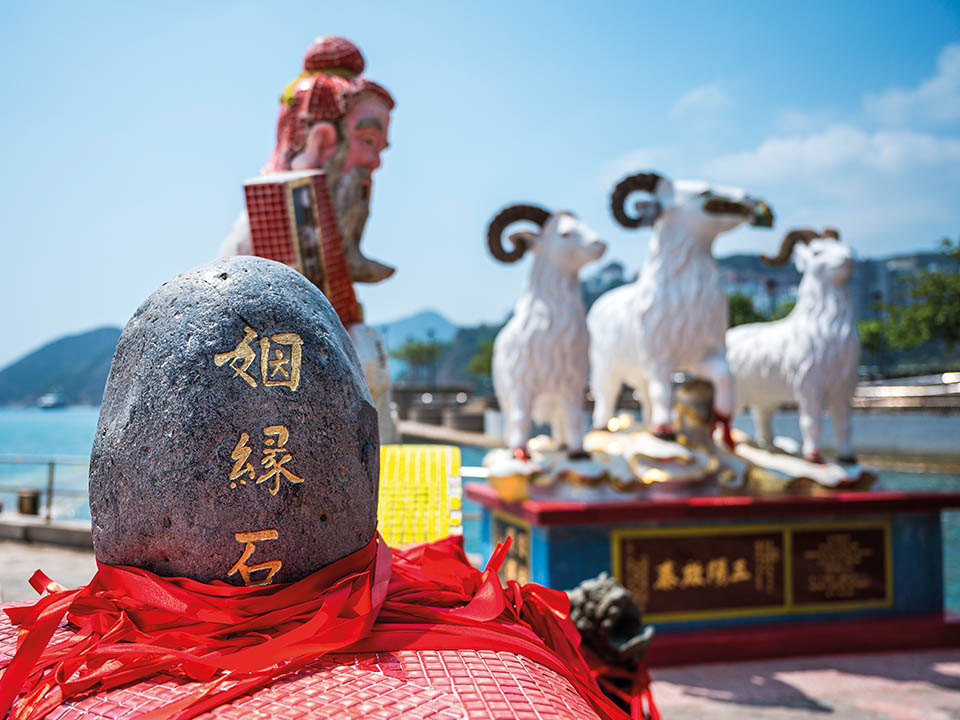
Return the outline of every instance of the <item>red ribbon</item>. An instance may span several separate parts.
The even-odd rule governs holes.
[[[31,720],[42,717],[69,698],[108,690],[161,674],[201,683],[190,695],[139,717],[149,720],[186,720],[271,683],[276,678],[334,652],[464,649],[506,651],[527,657],[565,676],[602,717],[622,719],[628,717],[604,694],[579,649],[580,637],[568,616],[567,595],[534,584],[502,586],[497,575],[509,544],[498,545],[483,573],[469,565],[459,537],[392,551],[377,535],[365,548],[295,583],[261,587],[236,587],[222,582],[202,583],[183,578],[164,578],[137,568],[98,564],[98,572],[86,587],[67,591],[38,571],[30,581],[37,590],[50,593],[31,606],[5,609],[12,622],[20,627],[17,652],[0,679],[0,718],[10,709],[10,720]],[[67,639],[49,644],[64,615],[77,630]]]
[[[630,720],[663,720],[654,701],[650,687],[651,680],[645,667],[641,665],[637,670],[629,670],[607,664],[587,648],[583,648],[582,652],[596,681],[608,696],[617,698],[621,705],[630,708]]]

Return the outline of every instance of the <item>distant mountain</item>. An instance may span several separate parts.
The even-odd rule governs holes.
[[[115,327],[103,327],[80,334],[63,337],[46,344],[0,371],[0,405],[34,405],[40,396],[52,392],[61,394],[67,404],[98,405],[101,400],[113,355],[121,330]]]
[[[430,340],[430,333],[433,332],[433,340],[440,343],[447,343],[453,340],[459,328],[437,311],[428,309],[419,312],[411,316],[402,318],[375,326],[383,338],[388,352],[396,350],[409,340],[426,341]]]

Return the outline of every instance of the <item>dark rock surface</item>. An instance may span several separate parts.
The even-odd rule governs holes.
[[[126,326],[117,345],[103,401],[91,459],[89,488],[95,552],[101,562],[137,566],[163,575],[244,584],[244,571],[250,583],[294,581],[364,546],[375,532],[379,460],[377,418],[350,339],[326,298],[302,275],[282,264],[254,257],[233,257],[207,263],[173,278],[147,299]],[[301,357],[298,387],[293,390],[296,340],[289,333],[299,334]],[[285,385],[264,384],[261,361],[264,338],[267,344],[266,381]],[[251,547],[243,567],[231,571]],[[245,533],[258,533],[249,543]]]

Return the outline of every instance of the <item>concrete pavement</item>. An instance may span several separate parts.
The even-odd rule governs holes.
[[[960,649],[936,650],[878,654],[791,658],[751,662],[678,667],[651,671],[654,696],[665,720],[866,720],[960,720]]]
[[[22,600],[34,600],[39,597],[29,584],[29,579],[35,570],[41,569],[52,579],[68,587],[75,587],[87,583],[97,571],[93,551],[59,546],[17,542],[8,540],[0,540],[0,601],[7,602]]]

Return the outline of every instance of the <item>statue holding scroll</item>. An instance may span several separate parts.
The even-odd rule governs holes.
[[[329,36],[316,39],[305,55],[303,72],[282,91],[276,146],[260,177],[246,183],[247,210],[239,216],[222,246],[221,255],[258,255],[290,264],[308,276],[329,297],[353,339],[380,417],[381,438],[386,442],[395,440],[395,430],[390,414],[390,378],[382,342],[374,330],[362,323],[362,313],[353,293],[352,282],[377,283],[391,276],[396,269],[364,256],[359,247],[369,211],[373,173],[380,165],[380,155],[388,144],[390,113],[395,103],[388,90],[361,75],[366,62],[356,46],[344,38]],[[322,182],[313,182],[313,208],[307,194],[296,190],[307,182],[304,175],[291,176],[286,173],[321,171]],[[264,201],[264,183],[285,182],[287,189]],[[330,243],[336,239],[340,248],[332,259]],[[278,239],[278,221],[290,228],[282,230]],[[256,200],[251,203],[251,186]]]

